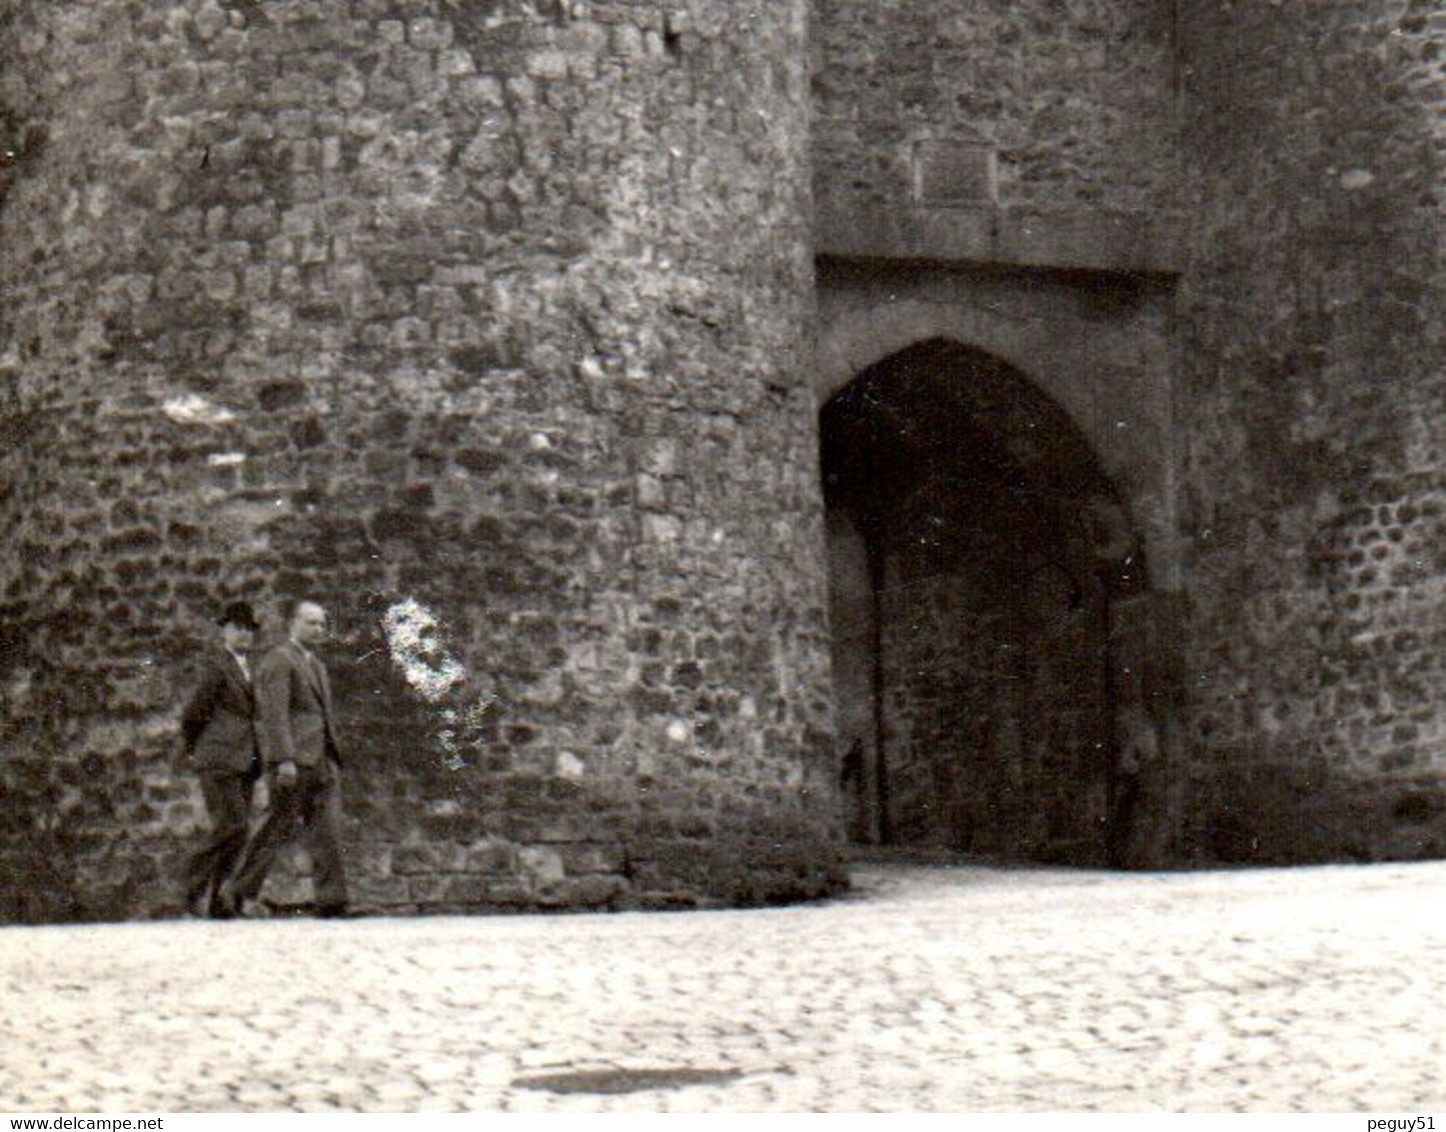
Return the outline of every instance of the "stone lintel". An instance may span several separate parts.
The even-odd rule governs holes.
[[[1153,275],[1178,275],[1180,254],[1172,224],[1141,216],[1085,211],[1022,214],[1000,209],[886,205],[824,196],[817,203],[816,252],[821,257],[994,265],[1060,270],[1076,270]]]

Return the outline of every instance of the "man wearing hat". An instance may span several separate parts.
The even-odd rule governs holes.
[[[198,772],[212,830],[208,844],[189,860],[185,874],[187,905],[193,912],[223,919],[228,911],[218,900],[221,884],[230,874],[246,842],[253,789],[261,771],[255,719],[255,700],[249,654],[260,626],[250,605],[242,601],[227,604],[219,618],[220,642],[209,647],[202,658],[198,682],[181,716],[181,733],[184,752]]]

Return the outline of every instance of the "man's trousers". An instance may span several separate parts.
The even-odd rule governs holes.
[[[209,890],[214,894],[223,880],[229,877],[241,855],[247,839],[249,815],[254,787],[260,773],[255,770],[237,771],[207,768],[199,771],[200,783],[212,828],[207,844],[189,859],[185,871],[186,897],[188,906],[195,906]]]
[[[237,902],[256,898],[280,849],[294,839],[303,839],[311,856],[315,904],[323,909],[345,907],[347,895],[340,845],[341,813],[340,771],[333,763],[321,767],[299,766],[297,779],[291,786],[279,786],[274,769],[267,774],[270,799],[263,821],[244,850],[232,888],[232,895]]]

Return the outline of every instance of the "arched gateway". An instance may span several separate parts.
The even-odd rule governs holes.
[[[1130,863],[1150,855],[1152,803],[1163,776],[1159,748],[1139,767],[1140,729],[1163,729],[1168,708],[1157,657],[1138,631],[1150,592],[1149,566],[1126,501],[1072,415],[1020,369],[992,354],[949,338],[933,337],[888,354],[831,392],[821,411],[822,465],[830,547],[840,773],[848,831],[853,841],[946,848],[1010,859]]]

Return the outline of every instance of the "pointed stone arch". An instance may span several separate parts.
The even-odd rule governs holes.
[[[864,842],[925,844],[1005,858],[1097,863],[1157,863],[1159,834],[1118,836],[1124,825],[1167,827],[1166,813],[1140,814],[1140,776],[1119,776],[1119,760],[1141,725],[1168,730],[1155,720],[1170,713],[1160,636],[1160,602],[1148,539],[1135,520],[1135,507],[1166,486],[1160,470],[1131,443],[1110,443],[1091,384],[1070,368],[1082,340],[1079,327],[1047,331],[988,311],[907,299],[824,321],[818,375],[831,552],[841,772],[850,836]],[[951,488],[935,462],[927,480],[890,499],[892,534],[884,536],[877,513],[862,517],[837,484],[840,406],[853,390],[894,390],[873,400],[887,409],[953,418],[932,443],[941,446],[968,434],[995,453],[955,466]],[[941,528],[940,497],[974,492],[973,509],[1000,511],[1001,492],[1012,474],[1050,497],[1055,541],[1039,538],[1040,519],[993,525],[1017,552],[997,551],[993,570],[1018,575],[1001,587],[1016,623],[982,630],[990,602],[979,566],[941,573],[903,543],[929,536],[908,530],[923,518]],[[995,654],[940,646],[950,629],[936,614],[951,605]],[[928,601],[903,600],[911,569],[933,593]],[[1163,765],[1147,806],[1168,810]],[[954,370],[953,390],[939,394],[941,368]],[[986,705],[997,688],[994,707],[969,715],[956,704]],[[982,682],[967,675],[971,668],[992,674]],[[1018,550],[1031,539],[1039,558]],[[1045,797],[1051,779],[1064,788]],[[885,491],[898,492],[897,474]]]
[[[1141,536],[1161,567],[1175,556],[1158,536],[1164,521],[1150,522],[1168,504],[1169,472],[1161,424],[1168,411],[1168,389],[1137,398],[1135,390],[1109,389],[1079,359],[1109,353],[1121,347],[1115,329],[1086,319],[1017,317],[984,303],[974,304],[910,298],[825,312],[817,348],[816,399],[821,406],[865,369],[918,343],[939,339],[965,344],[1018,369],[1065,412],[1094,449],[1101,467],[1143,520]],[[1122,378],[1129,372],[1119,366],[1114,373]]]

